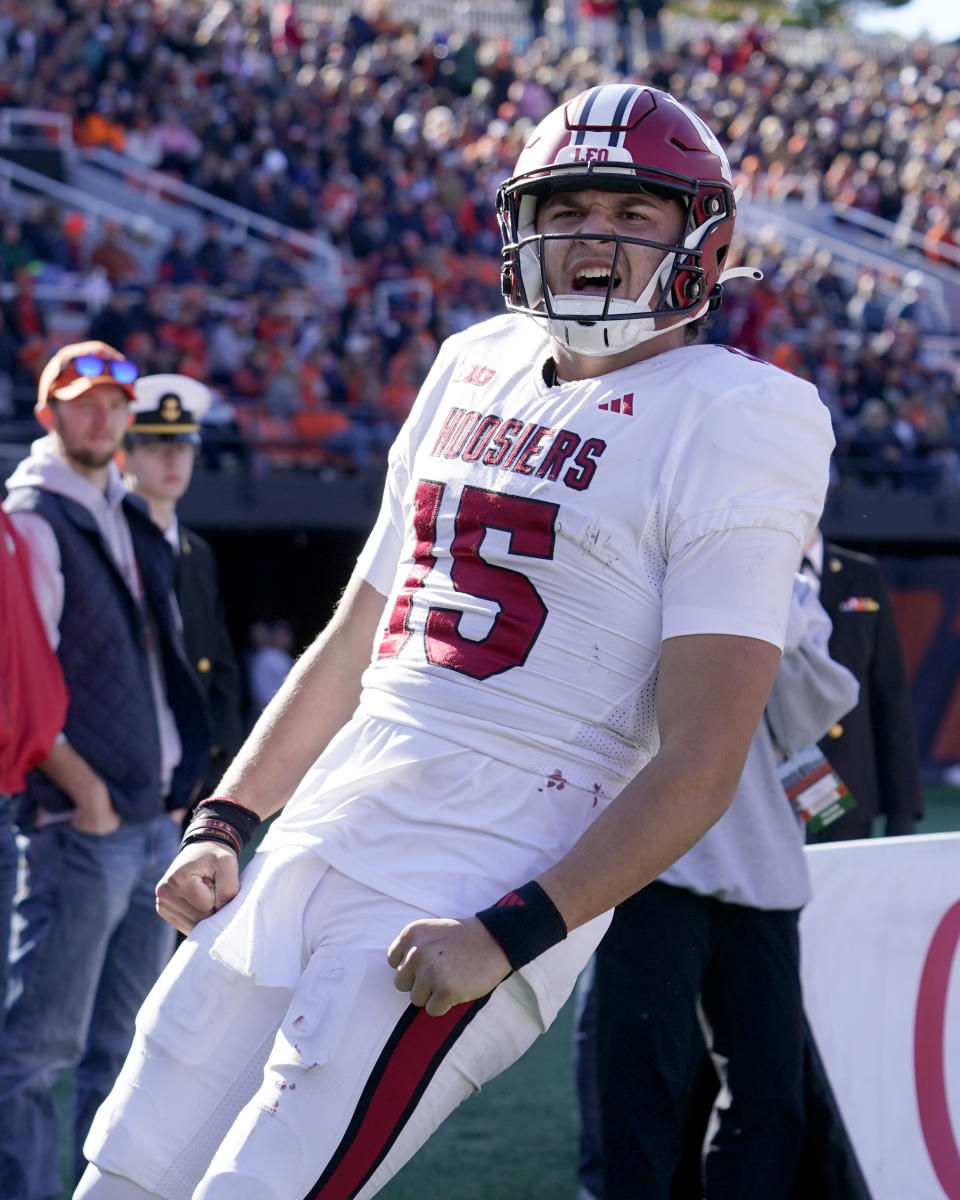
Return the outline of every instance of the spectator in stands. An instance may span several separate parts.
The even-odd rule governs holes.
[[[27,200],[22,226],[24,239],[32,248],[37,260],[46,267],[54,267],[63,270],[74,270],[79,265],[73,256],[70,245],[64,233],[62,220],[57,203],[37,199]]]
[[[58,1134],[53,1089],[61,1069],[76,1066],[75,1145],[77,1154],[94,1111],[110,1088],[131,1040],[135,1013],[172,949],[173,937],[154,912],[153,889],[178,845],[180,817],[200,780],[209,741],[200,689],[185,659],[173,601],[172,557],[164,538],[123,486],[114,458],[128,421],[135,366],[107,344],[86,342],[61,348],[43,370],[38,385],[36,415],[47,431],[7,482],[6,508],[30,551],[35,595],[50,641],[56,648],[71,699],[62,736],[17,803],[26,866],[19,882],[11,976],[11,1000],[0,1045],[0,1195],[49,1197],[59,1193]]]
[[[0,223],[0,280],[13,278],[18,270],[28,267],[37,261],[37,252],[29,238],[25,237],[23,227],[19,221],[11,217]]]
[[[131,239],[121,224],[117,220],[109,219],[104,222],[100,236],[90,252],[89,265],[93,267],[102,267],[110,284],[114,287],[143,284],[147,279],[144,266],[134,249]]]
[[[528,0],[528,13],[530,18],[532,29],[532,35],[534,39],[540,38],[544,36],[545,28],[544,19],[545,21],[546,4],[545,0]]]
[[[103,341],[126,351],[128,340],[137,328],[137,320],[133,313],[134,295],[130,289],[112,289],[106,303],[93,317],[87,330],[87,337],[91,340]]]
[[[921,271],[912,270],[905,273],[900,287],[887,306],[884,323],[886,328],[892,328],[902,321],[909,321],[917,331],[923,334],[948,334],[951,330],[950,315],[942,299],[933,289]]]
[[[270,371],[266,384],[264,396],[267,407],[272,415],[285,418],[291,417],[300,410],[302,405],[296,365],[291,358],[286,358]]]
[[[177,285],[192,283],[199,278],[199,269],[195,255],[191,249],[187,235],[183,230],[176,230],[170,243],[158,262],[156,274],[159,280]]]
[[[49,643],[32,588],[28,551],[7,514],[0,508],[0,621],[0,1026],[2,1030],[6,996],[12,908],[16,887],[18,863],[14,821],[15,798],[24,790],[28,773],[46,760],[63,725],[67,704],[67,695],[59,662]]]
[[[125,140],[125,131],[122,124],[117,119],[113,100],[105,96],[96,105],[83,105],[82,101],[78,102],[78,114],[74,123],[74,137],[78,145],[86,147],[102,147],[118,152],[123,152]]]
[[[256,290],[274,294],[283,292],[302,286],[304,281],[302,270],[298,263],[296,250],[286,238],[278,237],[269,240],[267,252],[261,257],[258,264],[255,284]]]
[[[247,360],[256,343],[254,334],[255,316],[252,301],[232,301],[225,317],[212,326],[208,344],[210,380],[215,383],[226,383],[236,375]]]
[[[125,479],[128,487],[146,502],[150,516],[173,549],[175,592],[183,623],[183,637],[188,660],[197,675],[207,702],[211,739],[210,756],[200,794],[210,795],[243,739],[240,671],[226,622],[216,559],[210,545],[178,520],[177,505],[189,486],[200,442],[200,423],[212,403],[208,387],[183,375],[152,375],[138,378],[134,386],[133,419],[124,438]]]
[[[247,299],[253,292],[255,288],[257,266],[247,245],[241,244],[231,248],[228,255],[223,291],[227,296],[242,300]]]
[[[843,448],[851,470],[864,485],[871,487],[880,486],[895,487],[904,481],[910,461],[910,451],[901,425],[899,435],[889,405],[882,399],[874,397],[867,400],[859,411],[857,423],[850,432]]]
[[[171,317],[175,303],[172,290],[168,284],[153,280],[146,290],[139,294],[140,302],[132,307],[131,318],[137,331],[145,333],[155,343],[161,328]]]
[[[155,169],[161,165],[164,155],[164,149],[160,134],[152,123],[149,112],[142,107],[129,118],[123,141],[123,153],[144,168]]]
[[[648,60],[661,54],[663,50],[663,33],[660,19],[661,13],[666,5],[666,0],[642,0],[631,5],[631,0],[624,0],[628,8],[633,7],[639,8],[642,18],[642,23],[644,38],[644,47]]]
[[[851,328],[867,334],[880,332],[884,327],[887,314],[887,307],[879,293],[878,282],[874,273],[870,271],[863,271],[858,278],[856,292],[847,304],[845,312],[847,322]]]
[[[16,410],[15,397],[15,389],[21,372],[18,356],[18,342],[8,325],[4,308],[0,305],[0,417],[8,417],[14,415]]]
[[[166,103],[161,110],[161,118],[154,127],[163,156],[160,165],[162,169],[181,176],[187,176],[192,164],[198,160],[202,149],[202,144],[198,136],[190,128],[185,118],[187,109],[180,113],[173,103]]]
[[[193,256],[198,268],[198,278],[211,288],[219,288],[226,282],[227,272],[228,251],[225,242],[225,233],[221,222],[212,218],[206,223],[204,235],[194,252]]]
[[[20,268],[16,272],[13,282],[13,296],[1,305],[4,316],[4,321],[17,343],[16,362],[14,373],[14,404],[18,415],[29,413],[32,407],[32,397],[25,396],[22,406],[18,399],[22,387],[32,387],[43,364],[46,348],[47,321],[36,295],[35,276],[29,268]]]

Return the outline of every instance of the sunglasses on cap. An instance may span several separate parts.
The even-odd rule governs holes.
[[[119,384],[130,385],[138,378],[139,370],[135,363],[127,359],[111,359],[92,354],[85,354],[72,358],[61,370],[61,377],[71,366],[80,377],[95,378],[109,373]]]

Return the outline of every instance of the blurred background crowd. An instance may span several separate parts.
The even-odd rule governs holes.
[[[707,334],[816,382],[833,415],[838,441],[836,481],[935,495],[960,489],[960,303],[955,278],[960,255],[960,58],[954,48],[787,31],[747,10],[724,26],[673,14],[661,4],[476,4],[438,30],[428,4],[407,20],[398,4],[259,5],[139,0],[0,0],[0,155],[24,165],[37,146],[58,146],[59,191],[26,191],[0,158],[0,416],[9,437],[28,436],[38,368],[64,338],[99,337],[136,359],[142,372],[182,372],[211,384],[217,398],[204,430],[208,464],[262,470],[302,466],[349,473],[378,468],[444,336],[501,309],[494,197],[531,126],[560,100],[599,80],[627,76],[668,89],[704,115],[727,147],[744,192],[745,257],[765,272],[760,286],[733,284]]]
[[[956,829],[960,756],[960,90],[960,46],[869,35],[809,18],[804,28],[779,23],[784,12],[850,14],[855,0],[770,0],[762,13],[715,0],[85,0],[0,0],[0,460],[12,468],[5,506],[28,532],[45,483],[40,423],[60,436],[62,416],[35,414],[40,373],[55,355],[81,390],[98,372],[133,405],[106,459],[61,493],[97,510],[109,495],[140,534],[128,575],[142,591],[140,562],[170,567],[185,648],[206,720],[204,795],[332,608],[376,512],[387,452],[446,336],[503,311],[496,195],[536,123],[561,102],[595,83],[629,79],[666,89],[702,115],[728,150],[741,195],[731,264],[759,268],[762,281],[733,280],[700,334],[814,382],[832,417],[837,443],[823,534],[805,547],[803,574],[836,625],[830,653],[860,680],[860,705],[827,730],[824,750],[859,799],[825,839]],[[43,543],[22,547],[4,525],[9,591],[0,636],[3,675],[30,697],[51,742],[68,701],[52,654],[62,632],[49,611],[80,606],[70,636],[91,661],[73,672],[72,713],[113,692],[87,629],[132,639],[121,665],[130,671],[155,650],[98,599],[128,590],[112,567],[102,592],[86,584],[20,622],[13,583],[27,612],[27,564]],[[77,1090],[75,1152],[92,1109],[83,1090],[109,1076],[95,1050],[103,1021],[81,1029],[84,1004],[49,993],[47,1033],[63,1018],[75,1042],[46,1073],[64,1111]],[[24,779],[0,772],[0,938],[19,878],[22,912],[33,911],[14,843]],[[9,989],[22,1062],[36,1053],[41,1025],[15,986]],[[174,688],[165,699],[183,746],[164,746],[172,763],[202,726]],[[141,761],[139,710],[121,703],[104,724]],[[0,694],[0,725],[30,714]],[[889,553],[882,563],[842,547],[846,544]],[[0,1137],[0,1194],[10,1190]],[[38,851],[36,861],[57,876],[56,859]],[[74,1171],[63,1136],[61,1174]],[[57,1070],[78,1065],[75,1086]],[[539,1194],[567,1194],[538,1179]],[[143,911],[153,920],[153,879]]]

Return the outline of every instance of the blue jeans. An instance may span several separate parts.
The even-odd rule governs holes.
[[[58,1149],[59,1137],[53,1087],[63,1069],[76,1066],[75,1157],[82,1164],[79,1150],[95,1111],[112,1086],[132,1040],[136,1012],[173,950],[176,932],[155,914],[154,887],[176,852],[180,828],[163,813],[145,823],[126,825],[108,836],[84,835],[65,822],[20,834],[27,865],[15,901],[13,952],[10,967],[10,1002],[0,1044],[0,1191],[5,1200],[44,1200],[59,1193]]]
[[[18,857],[13,819],[13,798],[0,793],[0,1028],[2,1028],[7,984],[9,939],[13,901],[16,888]]]

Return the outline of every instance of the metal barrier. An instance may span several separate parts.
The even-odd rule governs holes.
[[[46,147],[52,146],[65,151],[73,146],[71,118],[65,113],[34,109],[0,108],[0,146],[41,144]]]
[[[166,246],[171,239],[171,229],[142,214],[133,213],[126,207],[91,195],[86,191],[58,181],[44,174],[0,156],[0,185],[5,185],[7,190],[14,185],[37,192],[71,208],[81,210],[101,219],[115,221],[139,238],[145,238],[156,243],[160,247]]]
[[[167,173],[146,168],[125,156],[101,147],[95,147],[77,152],[80,159],[113,176],[122,184],[134,187],[156,203],[175,203],[189,206],[206,218],[214,218],[246,236],[253,235],[285,242],[310,260],[314,267],[315,282],[327,298],[336,304],[342,299],[344,284],[341,254],[327,241],[321,237],[296,230],[195,187]]]

